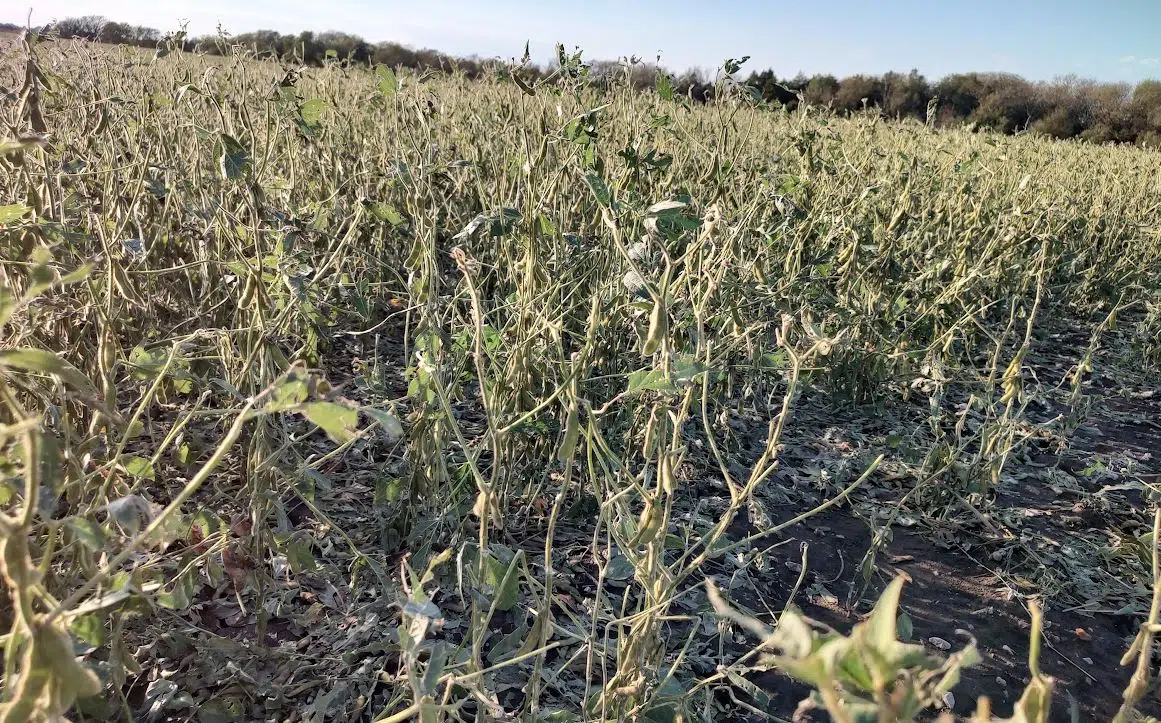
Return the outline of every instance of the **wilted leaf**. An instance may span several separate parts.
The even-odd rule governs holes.
[[[405,616],[413,619],[422,618],[431,621],[438,621],[443,619],[442,613],[438,606],[429,600],[420,600],[412,599],[405,604],[402,611]]]
[[[26,135],[22,135],[16,138],[10,138],[0,141],[0,154],[5,154],[23,151],[40,146],[44,146],[47,139],[45,135],[30,134]]]
[[[632,577],[634,569],[632,564],[624,554],[617,553],[612,556],[608,563],[606,570],[606,578],[613,582],[623,583]]]
[[[72,705],[76,698],[97,695],[101,690],[100,681],[94,673],[83,666],[76,658],[69,634],[55,626],[39,626],[34,633],[35,638],[33,663],[36,668],[47,669],[47,673],[53,677],[57,693],[56,703],[66,709]],[[36,671],[26,671],[29,676]]]
[[[814,643],[814,634],[805,619],[795,609],[789,609],[782,614],[771,638],[771,643],[782,651],[784,655],[794,658],[802,658],[808,656],[813,651]]]
[[[878,600],[865,624],[868,638],[872,645],[880,651],[886,652],[896,643],[897,623],[897,611],[904,580],[903,576],[897,576],[886,588]]]
[[[106,509],[111,519],[119,525],[129,534],[136,534],[150,515],[148,503],[138,495],[128,495],[112,501],[106,505]]]
[[[144,240],[137,238],[131,238],[121,240],[122,247],[129,256],[136,259],[144,258],[146,252]]]
[[[669,212],[679,211],[688,207],[687,203],[676,200],[664,200],[650,206],[645,213],[649,215],[662,215]]]
[[[511,77],[517,86],[527,95],[534,96],[535,92],[532,86],[518,74],[513,73]]]

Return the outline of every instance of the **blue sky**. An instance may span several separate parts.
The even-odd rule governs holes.
[[[72,15],[93,14],[168,30],[184,18],[195,35],[212,32],[219,22],[233,33],[262,28],[286,31],[335,29],[356,33],[371,41],[389,40],[461,54],[516,56],[530,39],[535,57],[547,59],[555,42],[581,46],[589,58],[613,58],[633,54],[652,60],[660,51],[663,64],[675,70],[696,66],[711,69],[728,57],[753,56],[746,69],[774,68],[779,75],[825,72],[841,75],[916,68],[933,79],[958,70],[1009,71],[1038,81],[1069,73],[1106,80],[1135,82],[1145,78],[1161,78],[1161,3],[1156,0],[975,0],[971,2],[887,0],[876,2],[853,0],[571,0],[221,0],[13,0],[0,9],[0,20],[23,23],[27,7],[32,6],[34,24]]]

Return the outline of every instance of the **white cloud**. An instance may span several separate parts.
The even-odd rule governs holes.
[[[1134,65],[1152,68],[1161,66],[1161,57],[1155,57],[1151,56],[1147,57],[1132,55],[1126,55],[1119,58],[1119,63],[1127,66]]]

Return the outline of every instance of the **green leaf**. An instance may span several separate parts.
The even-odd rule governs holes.
[[[266,410],[271,412],[289,410],[306,401],[309,395],[308,383],[306,377],[296,374],[291,374],[280,381],[272,391],[270,398],[266,405]]]
[[[673,392],[677,391],[677,387],[666,377],[663,370],[640,369],[629,374],[626,394],[631,395],[648,391]]]
[[[656,89],[658,93],[663,99],[671,101],[674,100],[675,94],[674,88],[667,73],[663,72],[659,72],[656,82]]]
[[[519,577],[516,571],[522,555],[518,554],[512,556],[511,562],[507,566],[493,554],[488,554],[486,562],[486,582],[494,587],[495,593],[495,605],[497,610],[508,611],[514,608],[518,600],[519,584]]]
[[[761,357],[761,361],[764,366],[777,370],[781,370],[786,369],[789,365],[789,361],[787,353],[783,349],[779,349],[765,354]]]
[[[303,412],[308,419],[323,429],[332,440],[340,444],[352,440],[357,432],[358,414],[357,410],[331,402],[313,402],[304,405]]]
[[[199,586],[198,581],[198,568],[191,566],[174,581],[169,591],[159,591],[157,595],[157,603],[164,608],[175,610],[183,610],[189,606]]]
[[[159,348],[149,351],[142,345],[138,345],[129,353],[128,362],[134,367],[133,374],[134,378],[141,380],[151,379],[164,369],[170,354],[170,350]],[[172,379],[176,389],[182,393],[187,393],[192,390],[192,378],[187,371],[189,363],[178,354],[170,365],[167,375]]]
[[[84,518],[75,517],[68,520],[67,527],[76,539],[85,547],[94,552],[103,550],[105,542],[105,532],[99,525],[92,521]]]
[[[133,455],[127,455],[122,457],[121,463],[127,474],[134,478],[151,480],[155,479],[155,471],[153,466],[149,459]]]
[[[389,204],[378,202],[372,202],[370,206],[371,213],[380,220],[388,222],[394,227],[398,227],[406,224],[406,220],[402,214],[393,206]]]
[[[391,68],[385,65],[378,65],[375,72],[378,79],[377,84],[377,91],[384,97],[393,97],[398,91],[399,85],[397,77]]]
[[[897,622],[897,635],[900,640],[907,641],[911,639],[913,635],[913,623],[911,617],[905,612],[900,612]]]
[[[323,113],[330,107],[325,101],[316,98],[307,101],[299,106],[299,114],[304,122],[310,126],[316,127],[320,124]]]
[[[100,616],[92,614],[77,617],[71,623],[71,632],[81,640],[94,647],[100,647],[104,642],[105,637],[103,624]]]
[[[0,206],[0,224],[5,224],[17,221],[24,217],[31,209],[24,205],[20,203]]]
[[[202,540],[226,530],[226,525],[219,515],[212,510],[206,509],[199,509],[190,519],[190,530],[196,528]]]
[[[221,149],[221,154],[219,158],[219,170],[224,179],[236,179],[245,174],[249,167],[250,161],[249,153],[238,141],[228,134],[222,133],[219,138]]]
[[[292,571],[297,574],[305,572],[310,572],[316,569],[316,562],[312,550],[312,543],[308,535],[300,533],[293,533],[280,539],[276,538],[278,549],[286,555],[287,561]]]
[[[684,385],[693,383],[700,375],[708,370],[708,367],[703,363],[696,360],[692,354],[682,354],[675,357],[672,378],[672,382],[676,385]]]
[[[557,231],[555,226],[545,214],[541,213],[538,217],[539,231],[541,235],[549,237],[556,235]]]
[[[389,411],[368,407],[363,410],[376,421],[391,438],[397,439],[403,436],[404,432],[402,425],[397,416]]]
[[[390,478],[383,475],[376,479],[373,501],[374,505],[384,505],[396,502],[403,497],[405,486],[403,480],[396,478]]]
[[[189,526],[180,512],[176,511],[161,518],[159,524],[146,538],[146,544],[153,547],[165,547],[177,540],[185,537],[188,533]]]
[[[55,353],[38,349],[21,348],[0,351],[0,366],[24,371],[55,375],[77,391],[90,396],[96,396],[96,389],[88,378],[72,365],[58,357]]]
[[[612,204],[611,193],[606,183],[603,178],[595,173],[588,173],[585,177],[587,184],[600,205],[610,208]]]

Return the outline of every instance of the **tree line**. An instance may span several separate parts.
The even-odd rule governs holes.
[[[1071,75],[1049,82],[1033,82],[1008,73],[956,73],[932,83],[915,69],[908,73],[860,74],[842,78],[825,74],[780,78],[770,69],[752,73],[742,82],[757,100],[792,111],[802,105],[829,107],[838,113],[877,112],[894,119],[912,118],[941,127],[964,125],[1006,133],[1032,132],[1059,138],[1077,138],[1096,143],[1118,142],[1161,148],[1161,81],[1149,80],[1136,84],[1099,82]],[[126,24],[95,15],[65,19],[39,30],[61,38],[154,48],[178,46],[187,51],[227,55],[239,46],[265,56],[311,65],[333,62],[454,71],[473,78],[493,72],[496,62],[483,59],[454,57],[432,49],[415,49],[393,42],[370,43],[357,35],[335,31],[286,34],[268,30],[190,38],[183,32],[163,34],[153,28]],[[694,69],[674,77],[666,75],[667,83],[674,91],[700,102],[712,101],[717,85]],[[630,84],[639,89],[653,88],[665,70],[657,65],[636,64],[627,71]],[[597,61],[586,65],[585,72],[597,83],[626,72],[623,63]],[[552,69],[525,63],[521,72],[527,80],[545,77]],[[0,23],[0,29],[19,30],[19,26]]]
[[[840,79],[828,74],[779,80],[771,70],[751,74],[746,83],[766,101],[793,109],[802,103],[824,106],[848,113],[872,107],[889,118],[914,118],[939,126],[966,124],[1005,133],[1032,132],[1062,139],[1076,137],[1096,143],[1118,142],[1161,147],[1161,81],[1147,80],[1137,84],[1100,82],[1071,75],[1047,82],[1033,82],[1010,73],[956,73],[931,83],[915,69],[906,74],[891,72],[879,76],[856,75]]]

